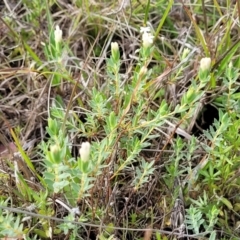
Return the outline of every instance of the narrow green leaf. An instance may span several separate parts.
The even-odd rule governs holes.
[[[233,207],[230,201],[227,199],[223,197],[220,198],[222,199],[220,199],[222,203],[228,207],[228,209],[232,210],[233,208]]]
[[[171,9],[173,5],[174,1],[175,0],[170,0],[168,3],[168,5],[162,17],[161,16],[161,20],[155,33],[155,37],[154,41],[158,38],[159,34],[164,23],[166,19],[169,14],[169,12]]]
[[[41,183],[45,185],[43,179],[39,176],[41,175],[38,175],[30,159],[26,154],[21,145],[13,129],[10,129],[11,134],[16,144],[18,149],[22,156],[24,161],[25,161],[29,169],[35,174],[36,174],[36,175],[41,182]]]

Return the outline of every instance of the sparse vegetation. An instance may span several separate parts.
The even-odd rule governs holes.
[[[164,240],[169,239],[240,239],[240,202],[239,193],[240,179],[239,168],[240,164],[239,149],[240,106],[239,75],[240,64],[239,49],[239,33],[240,1],[161,1],[90,1],[86,0],[60,1],[21,0],[1,2],[0,29],[0,183],[0,239],[124,239]]]

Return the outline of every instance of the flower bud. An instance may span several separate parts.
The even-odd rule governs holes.
[[[119,46],[117,42],[112,42],[111,45],[111,53],[114,60],[117,61],[119,58]]]
[[[211,58],[205,57],[206,58],[202,58],[200,62],[200,69],[201,71],[205,71],[210,70],[211,64]]]
[[[143,66],[142,66],[139,72],[140,77],[141,76],[144,76],[147,72],[148,71],[147,67]]]
[[[90,143],[88,142],[83,142],[81,147],[79,151],[81,159],[83,162],[87,162],[89,160],[90,154]]]
[[[119,49],[118,43],[116,42],[112,42],[111,44],[111,48],[112,52],[117,52]]]
[[[187,48],[184,48],[181,58],[183,60],[187,57],[190,52],[191,51]]]
[[[56,163],[60,163],[61,161],[61,149],[58,144],[55,144],[50,146],[50,150],[51,160],[53,160],[55,164]]]
[[[57,25],[54,32],[55,43],[57,44],[61,42],[62,40],[62,31],[58,25]]]

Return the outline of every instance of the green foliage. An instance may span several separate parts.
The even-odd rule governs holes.
[[[195,208],[191,205],[187,211],[185,222],[187,226],[188,229],[193,230],[194,233],[197,234],[200,232],[200,228],[203,223],[204,223],[204,219],[202,218],[202,214],[200,210],[196,208]]]
[[[34,99],[36,93],[41,92],[33,106],[33,123],[42,117],[43,123],[41,129],[26,131],[25,127],[17,126],[17,132],[9,126],[9,132],[22,158],[22,166],[0,152],[1,163],[7,162],[8,171],[0,169],[8,178],[2,178],[3,186],[11,187],[10,194],[0,185],[0,200],[11,199],[11,204],[19,207],[34,206],[34,214],[42,214],[48,217],[61,216],[65,223],[33,216],[30,224],[22,214],[13,214],[0,208],[0,238],[15,237],[30,239],[58,238],[82,239],[95,233],[98,239],[115,239],[115,234],[122,239],[140,239],[143,235],[130,229],[143,228],[150,224],[156,230],[156,239],[167,239],[167,235],[186,233],[186,234],[207,235],[210,240],[219,239],[218,228],[226,229],[223,235],[234,237],[238,234],[232,222],[238,222],[239,199],[236,195],[240,185],[239,170],[240,165],[239,148],[240,105],[239,80],[239,41],[235,39],[236,33],[237,5],[214,2],[204,7],[204,1],[197,1],[194,5],[178,4],[173,1],[122,1],[121,6],[114,2],[104,2],[78,0],[71,4],[54,1],[22,1],[24,17],[5,17],[1,19],[10,33],[6,38],[18,46],[14,52],[4,57],[9,68],[17,61],[13,56],[18,52],[24,56],[18,63],[19,69],[13,69],[13,76],[9,77],[9,69],[1,72],[1,106],[13,99],[2,101],[4,83],[9,82],[9,87],[5,92],[24,92],[29,98],[24,107],[20,109],[20,115],[30,106],[29,99]],[[218,116],[206,130],[199,126],[201,111],[210,104],[217,108]],[[180,226],[169,233],[161,234],[162,228],[169,228],[169,214],[186,216]],[[28,143],[24,136],[29,136],[33,131],[38,142],[41,131],[41,142],[32,157],[28,147],[22,147]],[[181,198],[184,203],[183,209],[175,209],[174,201]],[[96,224],[90,227],[80,227],[75,221]],[[40,114],[37,103],[46,100]],[[10,201],[0,202],[0,207],[8,205]],[[192,127],[197,127],[200,133],[196,135]],[[23,73],[28,76],[25,80],[20,79]],[[16,82],[24,88],[15,89]],[[35,61],[38,69],[32,69]],[[26,176],[24,166],[30,174]],[[7,45],[6,49],[16,48]],[[11,77],[18,81],[12,83]],[[121,231],[116,227],[124,227]],[[10,10],[11,16],[15,10]]]
[[[77,235],[78,227],[75,225],[69,222],[65,222],[67,223],[63,223],[58,226],[64,233],[66,235],[68,234],[69,230],[74,230],[72,231],[71,232],[70,238],[72,239],[76,239]],[[69,214],[68,216],[64,218],[65,220],[70,221],[74,221],[75,217],[74,219],[74,214]]]
[[[133,184],[134,184],[134,190],[137,191],[139,187],[143,185],[147,182],[150,175],[152,175],[155,169],[153,166],[154,162],[153,161],[149,163],[142,160],[140,168],[136,168],[136,176],[135,176]]]
[[[19,216],[15,217],[13,214],[8,212],[1,209],[0,210],[0,237],[22,237],[24,233],[23,229],[23,225],[21,222],[21,217]],[[2,201],[1,200],[0,205],[5,206],[7,205],[8,201],[7,199],[5,202]]]

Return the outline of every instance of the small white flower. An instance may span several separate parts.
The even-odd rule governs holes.
[[[89,160],[90,154],[90,143],[88,142],[83,142],[81,147],[79,151],[81,158],[81,159],[83,162],[87,162]]]
[[[142,35],[143,47],[146,48],[150,47],[153,43],[154,36],[152,35],[150,27],[141,27],[140,29],[140,33],[142,33]]]
[[[112,52],[117,52],[119,49],[118,43],[116,42],[111,42],[111,48]]]
[[[209,70],[211,66],[211,58],[205,57],[206,58],[202,58],[200,62],[200,70],[205,71]]]
[[[140,29],[140,33],[144,33],[142,34],[146,33],[150,33],[151,31],[150,27],[141,27]]]
[[[119,58],[119,46],[117,42],[112,42],[111,45],[111,53],[114,60],[117,61]]]
[[[150,47],[153,43],[154,36],[152,34],[148,33],[143,33],[142,37],[143,43],[143,47],[148,48],[146,47]]]
[[[54,32],[55,42],[56,43],[60,43],[62,40],[62,31],[59,26],[60,25],[57,25]]]

